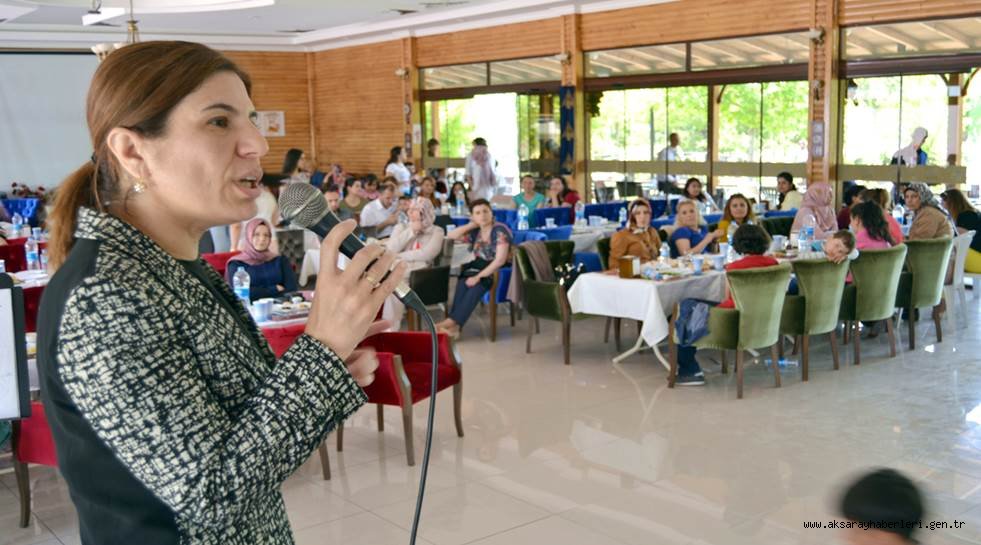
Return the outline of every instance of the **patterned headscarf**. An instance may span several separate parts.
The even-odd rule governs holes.
[[[433,204],[428,198],[422,197],[417,197],[410,202],[409,210],[417,209],[420,213],[422,226],[424,231],[428,230],[434,223],[435,219],[435,210]]]
[[[837,229],[837,219],[831,204],[833,200],[833,192],[829,184],[822,182],[817,182],[808,185],[806,192],[802,200],[801,209],[814,215],[817,225],[821,232],[833,231]],[[802,216],[799,211],[798,216]]]
[[[229,261],[236,261],[243,262],[249,265],[257,265],[268,262],[278,256],[278,252],[273,251],[272,243],[265,251],[258,251],[253,244],[252,240],[255,230],[260,226],[264,226],[268,228],[271,236],[274,236],[274,232],[269,223],[264,218],[255,218],[247,223],[241,244],[242,252],[232,257]]]
[[[914,182],[908,185],[907,191],[912,190],[918,194],[921,202],[921,206],[929,206],[937,209],[943,211],[938,200],[930,188],[924,182]]]

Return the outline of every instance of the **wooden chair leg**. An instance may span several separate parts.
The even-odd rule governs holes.
[[[338,452],[343,452],[343,435],[344,423],[342,422],[335,428],[336,436],[336,446]]]
[[[496,293],[492,292],[491,295],[489,308],[491,328],[490,338],[491,342],[495,342],[497,334],[497,310]]]
[[[613,318],[613,324],[615,344],[616,351],[619,353],[621,350],[621,318]]]
[[[809,343],[810,335],[802,335],[801,350],[801,361],[802,381],[808,381],[809,361]]]
[[[384,422],[383,405],[379,403],[380,404],[376,404],[377,410],[377,421],[378,419],[377,427],[379,432],[384,432]]]
[[[459,382],[453,386],[454,406],[454,415],[456,428],[458,437],[464,437],[464,431],[462,421],[462,382]]]
[[[909,349],[914,351],[915,347],[915,321],[916,323],[915,315],[916,309],[912,308],[907,308],[908,336],[909,337],[908,341]]]
[[[540,334],[540,324],[538,318],[536,318],[538,317],[534,318],[534,322],[535,334]]]
[[[834,369],[837,370],[839,369],[839,351],[837,335],[836,329],[829,332],[829,340],[832,352],[833,361]]]
[[[403,418],[403,425],[407,462],[410,467],[415,465],[413,433],[412,410],[411,401],[406,401],[402,408]],[[435,402],[435,400],[430,400],[430,402]]]
[[[887,333],[889,338],[890,346],[890,357],[895,357],[897,353],[896,340],[893,321],[891,318],[886,320]]]
[[[850,338],[850,334],[852,326],[852,321],[844,321],[843,324],[843,344],[845,345],[849,344]]]
[[[25,528],[29,525],[31,510],[31,500],[28,465],[15,459],[13,462],[20,501],[20,512],[19,527]]]
[[[941,321],[943,313],[938,310],[942,306],[940,305],[933,308],[933,319],[935,327],[937,342],[942,342],[942,328]]]
[[[721,374],[728,374],[728,362],[727,351],[724,349],[720,350],[721,354]]]
[[[859,332],[860,321],[857,320],[853,322],[853,338],[854,360],[854,365],[860,365],[860,330]]]
[[[677,344],[675,336],[675,323],[678,317],[679,313],[678,305],[675,305],[675,309],[670,317],[668,330],[669,356],[668,388],[674,388],[676,382],[678,367],[678,355]]]
[[[604,344],[608,344],[610,336],[610,332],[613,321],[613,317],[607,317],[605,325],[604,340]]]
[[[800,347],[801,337],[800,335],[795,335],[794,338],[794,342],[792,350],[792,355],[797,355],[799,352]]]
[[[780,368],[778,354],[776,344],[775,344],[770,347],[771,353],[771,358],[772,364],[774,371],[775,387],[781,387],[781,381]],[[806,354],[806,336],[805,339],[805,347],[804,349]]]
[[[516,311],[514,303],[509,301],[508,303],[509,307],[510,327],[514,327],[516,322],[514,321],[516,320],[515,313]]]
[[[537,319],[530,315],[529,314],[528,323],[528,329],[526,343],[526,353],[531,353],[531,348],[532,338],[534,334],[536,329]]]
[[[570,365],[571,339],[571,320],[566,319],[562,325],[562,336],[564,360],[565,365]]]
[[[743,395],[743,376],[744,372],[743,351],[737,348],[736,351],[735,369],[737,381],[737,399],[742,399]]]
[[[784,344],[785,344],[784,340],[784,336],[785,335],[781,334],[778,339],[777,344],[779,359],[783,359],[785,355]]]
[[[326,439],[320,443],[318,450],[319,456],[321,464],[323,480],[327,481],[331,480],[331,472],[329,459],[329,455],[326,444]]]

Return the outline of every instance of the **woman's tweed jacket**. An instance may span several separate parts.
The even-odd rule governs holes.
[[[206,265],[208,277],[250,326],[246,332],[202,282],[140,231],[112,216],[83,208],[78,219],[75,247],[46,290],[39,323],[50,323],[46,331],[39,328],[39,358],[46,411],[57,443],[59,462],[78,511],[84,543],[288,544],[293,542],[280,487],[339,422],[359,408],[367,399],[334,353],[314,339],[303,334],[278,362],[247,312],[215,271]]]

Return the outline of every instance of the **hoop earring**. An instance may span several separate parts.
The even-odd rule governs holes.
[[[132,187],[132,191],[137,194],[140,194],[144,193],[147,187],[146,184],[142,178],[141,178],[136,181]]]

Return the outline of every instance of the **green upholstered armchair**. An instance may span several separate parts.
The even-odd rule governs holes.
[[[771,347],[775,385],[780,387],[780,378],[776,343],[779,339],[782,311],[789,281],[790,266],[785,263],[776,266],[732,271],[726,273],[736,308],[732,309],[712,308],[709,315],[709,333],[694,344],[698,348],[714,348],[723,352],[723,373],[727,372],[725,350],[736,350],[737,397],[742,399],[743,385],[743,350]],[[671,368],[669,372],[669,387],[673,387],[677,374],[677,355],[674,323],[679,312],[676,306],[671,326]]]
[[[848,269],[848,261],[837,264],[822,258],[813,260],[799,260],[792,263],[793,270],[797,278],[799,289],[799,295],[788,295],[783,306],[780,329],[781,333],[800,337],[802,350],[801,363],[802,381],[808,381],[809,340],[811,335],[829,334],[835,370],[839,369],[839,358],[836,329],[839,319],[840,306]],[[782,346],[782,339],[777,342]]]
[[[538,318],[562,322],[562,338],[565,364],[570,365],[570,337],[572,320],[586,316],[574,315],[571,311],[567,297],[565,287],[556,282],[544,282],[537,280],[526,250],[520,245],[515,248],[518,272],[521,276],[524,307],[529,316],[528,323],[528,334],[526,344],[526,353],[531,353],[531,343]],[[573,263],[574,244],[572,241],[546,241],[545,244],[548,251],[551,264],[553,268],[565,263]]]
[[[795,217],[771,217],[761,219],[761,225],[771,236],[778,235],[788,236],[789,237],[793,223]]]
[[[896,307],[907,309],[908,323],[908,345],[912,351],[915,347],[915,330],[916,314],[915,309],[923,307],[934,307],[940,303],[942,298],[944,282],[953,245],[953,238],[914,240],[905,241],[908,251],[906,258],[907,270],[901,273],[896,296]],[[942,343],[941,314],[936,310],[933,314],[937,341]]]
[[[895,311],[896,294],[904,260],[907,252],[907,245],[901,244],[888,249],[872,250],[861,250],[858,259],[851,262],[850,269],[853,276],[853,283],[844,288],[839,318],[846,322],[846,328],[852,328],[854,341],[854,364],[860,364],[860,344],[859,321],[874,322],[886,320],[890,344],[890,356],[896,356],[895,336],[891,319]]]

